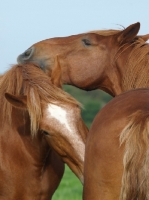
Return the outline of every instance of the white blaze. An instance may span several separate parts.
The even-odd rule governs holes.
[[[83,162],[84,160],[84,158],[85,146],[82,140],[82,139],[78,133],[76,133],[76,129],[72,123],[70,122],[73,117],[70,113],[72,112],[69,112],[69,109],[64,108],[54,104],[49,104],[47,109],[49,117],[55,118],[59,123],[65,126],[65,128],[69,131],[66,134],[66,136],[69,140],[71,144],[74,148],[78,154],[78,155]],[[66,133],[62,131],[61,133],[64,134]]]
[[[57,119],[60,123],[65,125],[68,130],[71,131],[71,129],[68,123],[67,117],[67,113],[65,109],[59,106],[53,104],[49,104],[51,105],[48,105],[48,111],[53,118]]]

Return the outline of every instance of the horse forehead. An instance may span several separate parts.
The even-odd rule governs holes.
[[[48,104],[47,110],[48,114],[49,114],[53,117],[59,120],[60,118],[64,118],[65,120],[67,113],[66,108],[53,104]]]

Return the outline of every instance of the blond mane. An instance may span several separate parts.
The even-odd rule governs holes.
[[[27,96],[27,103],[28,111],[30,116],[31,124],[31,133],[34,135],[37,131],[39,127],[39,121],[42,115],[41,107],[41,103],[53,103],[57,104],[64,103],[71,103],[79,106],[82,105],[67,93],[53,85],[51,82],[50,78],[38,67],[32,64],[20,64],[14,66],[7,72],[2,76],[1,75],[0,88],[0,105],[1,111],[0,120],[0,124],[2,127],[2,124],[6,123],[6,120],[11,126],[12,118],[12,106],[5,98],[5,94],[6,92],[18,96],[23,95]]]

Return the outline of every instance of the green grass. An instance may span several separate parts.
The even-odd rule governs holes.
[[[81,182],[79,180],[74,174],[68,167],[69,166],[65,165],[65,173],[60,184],[53,197],[52,200],[81,200],[82,198],[82,190],[83,188]]]

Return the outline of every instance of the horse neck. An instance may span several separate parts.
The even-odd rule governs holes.
[[[119,85],[121,89],[121,92],[137,88],[145,87],[149,87],[149,80],[148,76],[149,72],[149,45],[141,42],[133,46],[125,47],[117,57],[118,57],[116,61],[116,66],[118,73],[119,81]]]

